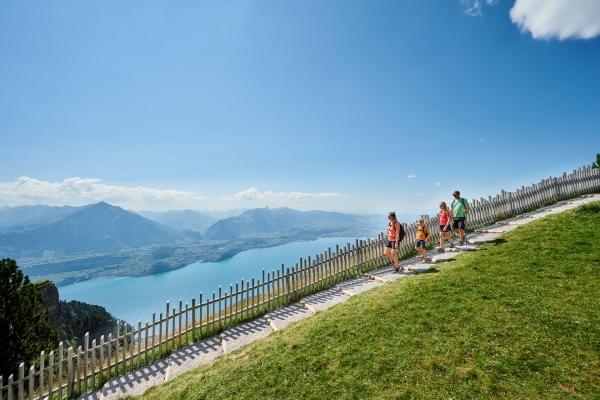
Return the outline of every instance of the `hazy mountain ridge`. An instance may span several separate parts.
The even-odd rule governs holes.
[[[44,205],[26,205],[14,207],[7,206],[0,208],[0,230],[4,230],[12,228],[22,229],[32,227],[40,226],[56,222],[64,218],[73,213],[80,211],[89,206],[75,207],[65,205],[61,207]]]
[[[16,257],[28,254],[40,256],[46,249],[60,254],[72,254],[105,253],[114,252],[128,247],[133,248],[153,244],[171,243],[179,240],[192,239],[199,239],[203,236],[196,232],[185,232],[178,229],[166,226],[115,206],[101,202],[76,211],[57,221],[26,232],[5,232],[0,235],[0,251],[12,257]]]
[[[218,219],[208,214],[188,209],[189,210],[173,210],[164,212],[148,211],[141,211],[135,212],[141,216],[165,225],[181,229],[193,230],[202,233],[213,224],[218,221]]]
[[[206,210],[198,210],[198,212],[209,215],[213,217],[217,220],[226,219],[226,218],[238,216],[245,212],[249,210],[248,208],[240,208],[238,209],[232,209],[224,211]]]
[[[324,224],[349,225],[359,223],[362,218],[357,216],[335,212],[315,211],[309,211],[305,212],[291,209],[286,207],[272,209],[267,207],[249,210],[238,216],[224,219],[217,222],[207,229],[205,233],[206,238],[217,240],[234,240],[242,236],[255,235],[285,231],[293,228],[304,227],[309,227],[312,225],[318,225],[322,227]]]

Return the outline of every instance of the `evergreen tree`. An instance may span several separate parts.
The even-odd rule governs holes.
[[[596,158],[596,162],[593,162],[592,167],[593,168],[595,169],[600,168],[600,153],[598,154],[597,154]]]
[[[22,271],[18,267],[16,261],[9,259],[1,259],[0,264],[0,375],[4,376],[4,383],[10,374],[16,374],[20,363],[32,364],[39,358],[41,350],[47,352],[57,346],[59,339],[59,332],[48,324],[48,309],[42,306],[43,295]]]

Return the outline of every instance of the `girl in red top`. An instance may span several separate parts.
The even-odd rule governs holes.
[[[385,256],[394,262],[394,268],[396,272],[399,272],[399,267],[398,262],[397,251],[399,246],[400,232],[401,228],[400,224],[397,220],[395,212],[391,212],[387,215],[389,220],[387,234],[388,234],[385,251]]]
[[[449,247],[454,248],[453,241],[451,234],[451,222],[450,213],[445,202],[441,202],[439,205],[440,210],[439,214],[440,242],[439,251],[444,253],[444,235],[449,242]]]

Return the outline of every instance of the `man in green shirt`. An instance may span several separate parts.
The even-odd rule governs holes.
[[[454,199],[450,206],[450,211],[452,214],[454,220],[453,225],[453,229],[459,234],[460,238],[459,245],[465,245],[465,227],[466,213],[470,212],[470,207],[468,201],[460,196],[460,192],[457,190],[452,193]]]

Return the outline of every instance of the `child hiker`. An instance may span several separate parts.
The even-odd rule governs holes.
[[[450,211],[449,211],[445,202],[440,202],[439,206],[440,210],[439,214],[439,228],[440,230],[439,235],[440,239],[439,252],[444,252],[444,237],[446,237],[449,243],[449,247],[454,248],[453,240],[451,234],[452,229],[451,224]]]
[[[427,255],[426,246],[429,240],[430,232],[428,228],[424,225],[424,221],[421,217],[417,221],[417,233],[415,243],[415,249],[423,255],[423,263],[427,263]]]

